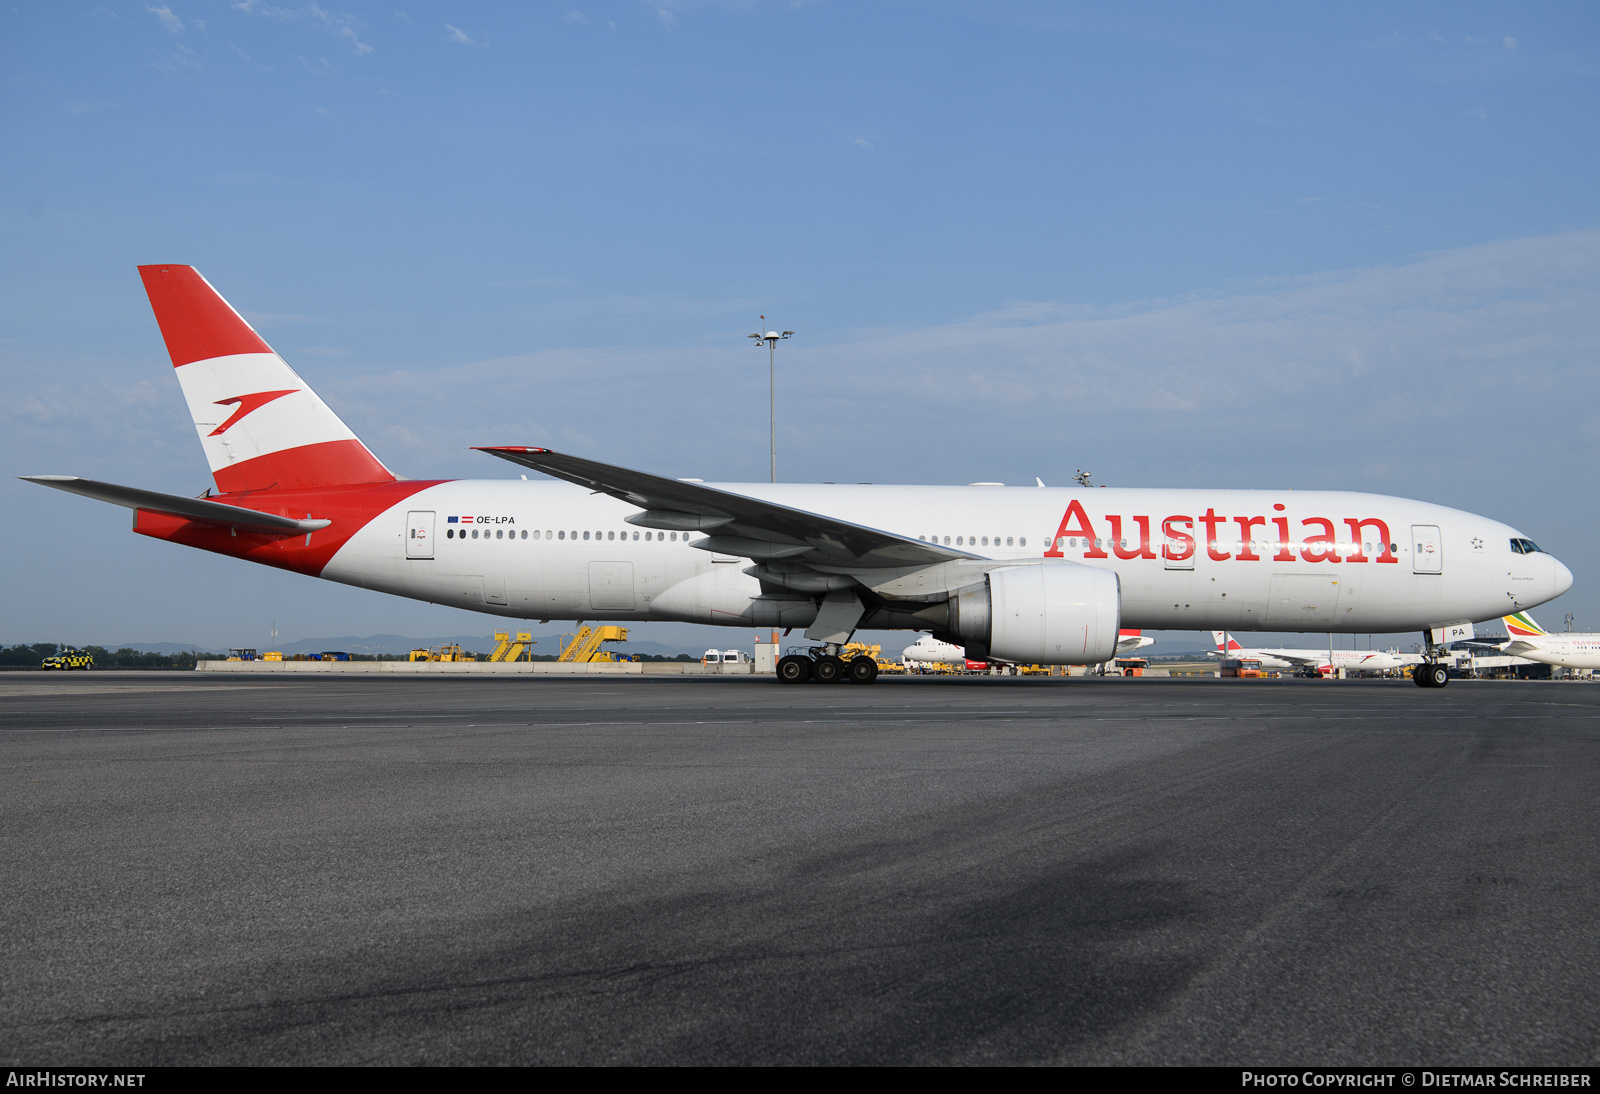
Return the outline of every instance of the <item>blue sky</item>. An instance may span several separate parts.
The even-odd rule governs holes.
[[[765,362],[743,340],[761,312],[798,333],[780,355],[780,474],[797,480],[1065,482],[1078,466],[1113,484],[1358,488],[1448,503],[1516,523],[1573,567],[1578,586],[1538,617],[1600,629],[1592,486],[1600,419],[1594,360],[1600,334],[1599,9],[1587,4],[1118,5],[903,3],[318,4],[113,1],[23,4],[0,11],[0,239],[10,260],[0,272],[0,451],[7,474],[71,473],[196,494],[208,477],[132,266],[161,260],[197,264],[392,467],[407,475],[505,475],[469,444],[543,443],[668,473],[762,479],[766,467]],[[286,635],[463,632],[476,618],[328,586],[131,537],[123,513],[6,479],[0,490],[30,531],[10,540],[0,640],[252,642],[273,613]]]

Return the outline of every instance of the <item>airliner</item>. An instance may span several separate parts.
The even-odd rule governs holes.
[[[1299,668],[1327,672],[1341,668],[1356,670],[1390,670],[1418,664],[1423,660],[1421,655],[1384,651],[1333,649],[1247,648],[1223,631],[1211,631],[1216,648],[1209,656],[1233,659],[1252,659],[1260,661],[1264,667],[1279,669]]]
[[[1600,669],[1600,633],[1570,633],[1552,634],[1545,631],[1524,611],[1503,617],[1510,639],[1497,647],[1505,653],[1533,661],[1572,668]]]
[[[512,619],[667,620],[748,628],[803,628],[814,649],[780,659],[776,678],[786,683],[872,682],[877,668],[870,658],[840,659],[840,648],[858,628],[929,631],[975,658],[1046,664],[1100,664],[1115,657],[1122,628],[1426,632],[1430,662],[1442,656],[1443,627],[1537,607],[1571,587],[1571,571],[1508,524],[1444,506],[1365,493],[1267,490],[709,483],[626,468],[534,446],[501,444],[476,449],[544,479],[409,479],[394,475],[192,266],[149,264],[138,268],[216,488],[190,498],[70,476],[28,476],[29,481],[132,509],[136,534],[359,587]]]
[[[903,663],[952,664],[968,664],[969,660],[963,647],[939,640],[930,634],[922,636],[914,643],[903,650],[901,655]],[[1137,650],[1156,643],[1155,639],[1144,636],[1137,630],[1122,630],[1118,637],[1115,657],[1127,656]]]

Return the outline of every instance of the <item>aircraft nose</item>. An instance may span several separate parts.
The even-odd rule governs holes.
[[[1569,568],[1564,564],[1552,557],[1551,561],[1554,566],[1554,586],[1553,597],[1558,597],[1570,589],[1573,583],[1573,575]]]

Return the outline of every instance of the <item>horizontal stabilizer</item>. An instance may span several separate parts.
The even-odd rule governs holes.
[[[332,522],[325,519],[300,519],[261,512],[219,502],[196,498],[188,498],[70,476],[19,476],[27,481],[132,509],[168,515],[209,524],[258,532],[282,534],[305,534],[328,527]]]

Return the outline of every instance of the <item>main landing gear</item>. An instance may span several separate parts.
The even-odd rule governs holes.
[[[1433,662],[1425,662],[1414,667],[1412,677],[1414,681],[1419,687],[1440,688],[1447,686],[1449,679],[1448,670],[1444,664]]]
[[[839,656],[839,646],[830,644],[785,656],[778,661],[775,671],[779,682],[786,684],[801,684],[813,681],[824,684],[847,682],[872,684],[878,677],[877,663],[870,656],[858,655],[846,661]]]

